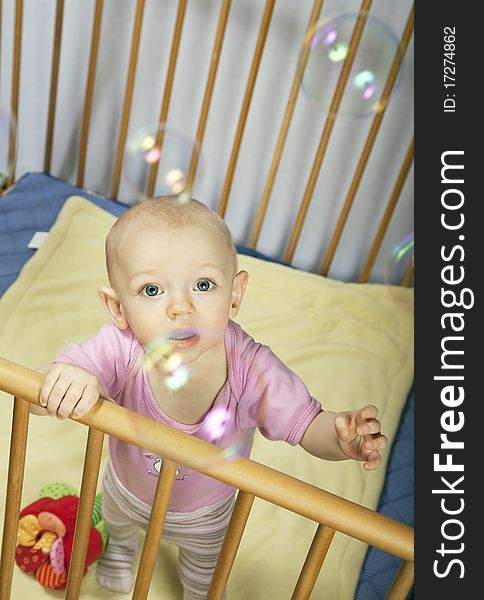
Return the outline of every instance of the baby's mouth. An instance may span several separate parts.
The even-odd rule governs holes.
[[[178,349],[182,349],[189,348],[195,345],[198,341],[200,337],[200,333],[194,329],[178,329],[171,332],[168,337],[169,341]]]

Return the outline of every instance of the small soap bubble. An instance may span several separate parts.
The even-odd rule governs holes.
[[[232,461],[240,457],[249,457],[253,443],[255,430],[259,427],[264,429],[268,415],[268,398],[267,394],[268,384],[266,374],[264,370],[257,360],[252,360],[243,394],[243,400],[228,406],[220,406],[216,403],[206,417],[203,427],[204,434],[203,438],[222,449],[218,456],[209,460],[209,466],[218,466]]]
[[[395,56],[400,58],[400,71],[392,91],[394,93],[402,78],[403,68],[403,48],[397,36],[388,26],[378,19],[367,15],[365,25],[337,113],[359,117],[368,116],[379,112],[387,105],[388,99],[382,100],[383,91]],[[358,19],[362,13],[343,13],[343,14],[325,19],[317,23],[307,34],[303,46],[300,63],[301,77],[301,87],[305,95],[319,104],[325,112],[330,112],[332,101],[345,59],[348,55],[352,36]]]
[[[156,380],[161,382],[161,393],[170,396],[180,391],[189,382],[190,376],[189,366],[184,363],[182,354],[177,350],[176,345],[168,336],[163,336],[154,339],[145,347],[143,352],[138,359],[131,370],[126,384],[124,393],[126,397],[133,397],[136,392],[136,381],[140,378],[150,377],[150,373],[156,371]]]
[[[145,127],[135,132],[127,142],[124,163],[124,174],[127,185],[138,201],[146,199],[148,195],[150,180],[152,173],[156,173],[155,184],[151,196],[167,195],[178,196],[180,202],[187,202],[191,197],[191,191],[188,187],[188,178],[191,161],[197,161],[197,175],[200,176],[201,163],[200,158],[200,145],[179,131],[163,123],[154,128]]]
[[[216,345],[222,339],[220,333],[207,330],[201,330],[188,326],[175,328],[165,335],[155,337],[151,342],[144,346],[144,351],[133,368],[131,378],[132,382],[143,369],[146,373],[156,372],[157,380],[163,384],[164,392],[169,395],[176,395],[190,381],[191,375],[192,361],[196,360],[200,348],[200,352],[206,351],[208,347]],[[181,402],[183,394],[179,394]]]
[[[207,440],[223,449],[217,458],[211,461],[212,466],[233,460],[238,457],[248,455],[252,446],[253,434],[252,430],[242,430],[234,431],[233,423],[238,418],[227,409],[217,407],[212,409],[205,420],[204,427],[208,432]]]
[[[413,277],[414,257],[414,232],[408,234],[399,242],[393,247],[390,259],[387,261],[385,271],[385,284],[392,285],[400,286],[408,278]]]
[[[207,418],[206,425],[210,433],[211,441],[218,440],[224,433],[228,423],[229,416],[227,410],[219,408],[214,408],[211,412]]]
[[[0,108],[0,191],[5,188],[8,181],[14,171],[16,151],[16,122],[12,114],[5,110]]]
[[[144,359],[144,363],[147,370],[156,369],[161,374],[163,383],[168,392],[174,392],[182,388],[189,381],[189,370],[188,365],[184,364],[182,355],[177,350],[173,340],[168,337],[163,337],[156,339],[145,348]]]

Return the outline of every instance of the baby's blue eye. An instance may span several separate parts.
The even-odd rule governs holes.
[[[209,291],[213,286],[214,284],[210,281],[206,279],[204,279],[197,282],[196,285],[197,290],[203,292]]]
[[[149,284],[142,289],[142,293],[146,296],[153,297],[158,295],[161,291],[159,287],[157,285],[153,284]]]

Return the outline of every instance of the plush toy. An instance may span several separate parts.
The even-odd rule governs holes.
[[[33,574],[42,586],[52,589],[65,589],[72,551],[75,525],[79,501],[78,492],[70,486],[59,483],[51,483],[41,489],[38,499],[23,509],[20,513],[17,538],[16,563],[24,572]],[[106,526],[101,514],[102,497],[100,493],[95,498],[87,552],[84,570],[85,575],[90,565],[102,556],[108,537]]]

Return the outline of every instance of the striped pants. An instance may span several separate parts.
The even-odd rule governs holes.
[[[205,600],[214,570],[234,505],[234,494],[228,498],[192,512],[167,512],[162,539],[179,547],[179,572],[184,591],[183,600]],[[110,535],[108,545],[111,550],[109,554],[116,557],[116,562],[123,565],[123,554],[126,560],[134,555],[138,546],[140,529],[147,529],[151,508],[128,491],[119,481],[109,461],[103,478],[103,501],[102,505],[103,515]],[[223,600],[227,599],[224,592]]]

